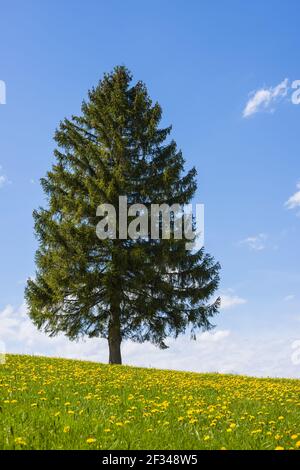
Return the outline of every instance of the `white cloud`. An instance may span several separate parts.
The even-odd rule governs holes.
[[[0,341],[7,352],[14,353],[70,358],[103,362],[107,362],[108,356],[107,340],[95,338],[72,342],[62,335],[51,338],[36,329],[27,314],[25,304],[16,309],[8,304],[0,313]],[[170,348],[163,352],[148,342],[142,345],[128,341],[124,342],[122,349],[125,364],[148,367],[152,365],[156,367],[188,370],[215,370],[219,368],[214,363],[204,362],[199,369],[199,351],[207,352],[212,351],[231,335],[229,330],[215,330],[198,334],[195,341],[191,340],[188,334],[176,340],[172,339],[168,341]]]
[[[7,341],[8,346],[7,349],[11,351],[18,351],[25,354],[48,354],[61,357],[67,357],[94,358],[105,362],[107,354],[107,341],[103,339],[99,339],[95,338],[73,342],[69,341],[65,336],[61,335],[51,338],[42,332],[38,331],[28,316],[25,304],[16,309],[11,305],[7,305],[0,313],[0,340]],[[204,332],[197,335],[197,341],[203,343],[216,343],[230,335],[230,330],[217,330],[215,331]],[[125,348],[131,354],[136,349],[136,343],[129,342],[125,344]],[[157,352],[157,348],[149,344],[148,347],[153,348]]]
[[[1,188],[6,184],[10,183],[6,175],[2,173],[2,168],[0,165],[0,188]]]
[[[245,245],[252,250],[256,251],[260,251],[264,250],[266,246],[266,242],[268,238],[268,235],[264,233],[260,233],[259,235],[247,237],[246,239],[240,241],[239,244],[241,245]]]
[[[293,300],[295,299],[295,295],[293,294],[289,295],[288,295],[283,299],[288,302]]]
[[[276,87],[263,88],[251,93],[251,96],[246,105],[243,111],[243,117],[248,117],[260,111],[270,109],[272,105],[281,98],[287,95],[288,89],[288,79],[286,78],[280,83]]]
[[[220,341],[226,338],[230,335],[230,331],[228,330],[218,330],[214,332],[212,332],[208,331],[204,332],[199,335],[198,340],[201,342],[211,342],[215,343]]]
[[[7,181],[7,177],[4,175],[0,175],[0,187],[4,186],[4,185]]]
[[[300,207],[300,181],[297,185],[297,187],[298,191],[297,191],[286,201],[285,206],[289,209],[294,209]]]
[[[247,300],[236,295],[224,294],[225,295],[221,295],[221,309],[223,309],[223,310],[232,308],[238,305],[242,305],[248,302],[247,301]]]
[[[0,313],[0,338],[6,345],[6,351],[24,354],[47,355],[57,357],[65,357],[95,360],[99,360],[105,362],[107,358],[106,341],[98,339],[93,339],[86,341],[74,342],[70,342],[67,338],[62,335],[51,338],[39,331],[37,329],[27,315],[25,304],[16,310],[11,305],[7,305]]]
[[[300,367],[292,361],[292,354],[296,352],[292,348],[293,343],[298,337],[285,337],[281,331],[260,337],[247,337],[235,334],[231,331],[217,329],[209,332],[200,333],[195,341],[190,340],[189,335],[184,335],[175,340],[168,341],[169,349],[161,351],[150,343],[138,344],[127,340],[122,346],[122,353],[125,364],[143,367],[152,367],[164,369],[185,370],[197,372],[208,372],[235,373],[262,376],[277,376],[300,377]],[[51,338],[40,332],[34,327],[27,315],[25,306],[16,309],[9,305],[0,312],[0,356],[3,351],[13,353],[72,358],[102,362],[107,362],[108,353],[107,348],[107,341],[95,338],[75,343],[62,336]]]

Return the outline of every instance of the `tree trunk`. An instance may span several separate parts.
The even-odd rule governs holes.
[[[112,312],[109,327],[109,335],[108,339],[109,349],[109,364],[122,364],[121,351],[121,338],[120,323],[120,319],[119,312]]]

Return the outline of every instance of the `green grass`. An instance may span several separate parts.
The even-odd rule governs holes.
[[[300,380],[262,379],[216,374],[201,374],[105,365],[86,362],[38,357],[8,355],[6,363],[0,366],[0,449],[155,449],[159,450],[176,449],[255,449],[300,448]]]

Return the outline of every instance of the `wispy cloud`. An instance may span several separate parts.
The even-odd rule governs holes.
[[[9,183],[9,181],[6,175],[2,173],[2,168],[0,165],[0,187],[1,189],[4,185]]]
[[[0,175],[0,189],[7,181],[7,177],[4,175]]]
[[[243,304],[247,303],[247,300],[243,298],[233,294],[225,294],[221,295],[221,309],[223,310],[232,308],[239,305],[243,305]]]
[[[295,295],[293,294],[289,294],[291,295],[288,295],[283,299],[287,302],[291,301],[295,299]]]
[[[239,241],[239,245],[245,245],[250,249],[254,251],[261,251],[265,249],[266,247],[266,242],[268,238],[267,234],[263,233],[260,233],[260,234],[253,236],[248,237],[243,240]]]
[[[230,330],[220,330],[213,332],[207,331],[202,333],[197,337],[198,341],[202,342],[204,342],[202,341],[211,343],[212,342],[214,343],[222,341],[223,339],[228,337],[230,334]]]
[[[300,207],[300,181],[297,185],[297,187],[298,191],[297,191],[286,201],[285,206],[289,209],[294,209]]]
[[[274,87],[262,88],[256,91],[252,92],[250,98],[247,103],[243,111],[243,117],[248,117],[258,112],[269,109],[273,109],[272,106],[281,98],[286,96],[289,88],[288,81],[290,81],[286,78],[280,83]]]

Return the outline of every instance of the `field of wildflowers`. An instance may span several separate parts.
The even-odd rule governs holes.
[[[0,449],[170,449],[300,449],[300,380],[272,379],[261,379],[239,376],[215,374],[201,374],[105,365],[87,362],[39,357],[8,355],[6,363],[0,366]]]

